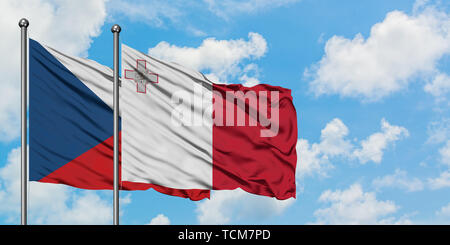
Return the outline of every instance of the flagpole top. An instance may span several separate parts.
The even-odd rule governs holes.
[[[25,18],[23,18],[19,20],[19,27],[25,27],[25,28],[29,26],[29,21]]]
[[[113,33],[117,33],[115,32],[120,33],[121,32],[121,28],[118,24],[114,24],[111,29],[112,34]]]

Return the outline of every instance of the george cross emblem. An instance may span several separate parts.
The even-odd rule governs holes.
[[[152,83],[159,83],[159,76],[158,74],[149,72],[146,66],[146,60],[137,59],[136,62],[136,70],[133,70],[125,69],[125,79],[129,79],[134,80],[135,83],[136,81],[136,91],[139,93],[146,93],[146,88],[147,84]]]

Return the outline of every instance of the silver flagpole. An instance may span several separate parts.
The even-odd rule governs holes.
[[[29,25],[29,21],[23,17],[19,22],[19,26],[21,29],[21,225],[27,225],[27,180],[28,176],[27,155],[27,62],[28,55],[27,44],[27,28]]]
[[[113,213],[113,221],[114,225],[119,225],[119,79],[119,34],[121,30],[119,25],[115,24],[111,29],[114,37],[114,42],[113,46],[114,52],[114,72],[113,76],[114,82],[113,96],[114,96],[113,102],[114,116],[114,153],[113,157],[114,163],[114,190]]]

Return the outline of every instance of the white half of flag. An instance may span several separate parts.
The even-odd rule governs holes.
[[[203,119],[203,115],[211,115],[212,107],[212,84],[200,73],[172,63],[166,63],[141,53],[125,45],[122,45],[122,85],[120,91],[120,103],[122,123],[122,181],[149,183],[177,189],[212,189],[212,123],[203,123]],[[187,115],[192,111],[191,104],[186,103],[176,104],[177,94],[184,94],[192,96],[192,100],[200,102],[193,104],[194,117],[202,121],[196,125],[186,126],[180,125],[175,127],[172,123],[174,111]],[[212,117],[208,117],[204,120],[212,120]]]

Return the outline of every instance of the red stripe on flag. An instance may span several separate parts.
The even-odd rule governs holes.
[[[293,104],[290,90],[284,88],[267,85],[259,85],[252,87],[245,87],[241,85],[213,85],[213,94],[214,119],[215,123],[213,127],[213,190],[229,190],[239,188],[251,193],[284,199],[296,196],[295,175],[297,157],[295,148],[297,140],[297,123],[296,112]],[[278,91],[279,99],[279,113],[278,128],[276,136],[270,137],[261,137],[262,130],[277,128],[274,121],[270,126],[263,119],[275,115],[275,111],[271,110],[272,100],[271,91]],[[240,99],[246,106],[240,106],[235,99],[227,99],[227,93],[233,93],[241,91],[243,95],[248,95],[246,99]],[[261,110],[259,99],[267,101],[268,117],[264,117],[267,113]],[[255,109],[259,117],[253,119],[257,121],[256,126],[250,126],[250,115],[254,115]],[[233,125],[227,125],[227,104],[228,112],[234,116]],[[238,126],[239,113],[245,116],[245,126]],[[252,101],[252,92],[257,98],[257,104]],[[229,112],[229,108],[234,108],[234,113]],[[224,126],[219,126],[221,121]],[[263,95],[266,90],[267,96]]]
[[[113,190],[113,137],[111,137],[106,140],[43,178],[39,182],[63,184],[83,189],[100,190]],[[192,189],[175,189],[152,184],[123,181],[120,184],[120,190],[146,190],[152,188],[161,193],[190,199],[196,201],[211,197],[210,196],[210,190]],[[119,149],[121,146],[121,135],[119,133]],[[119,154],[119,165],[121,156]],[[121,175],[121,171],[119,171],[119,175]]]

